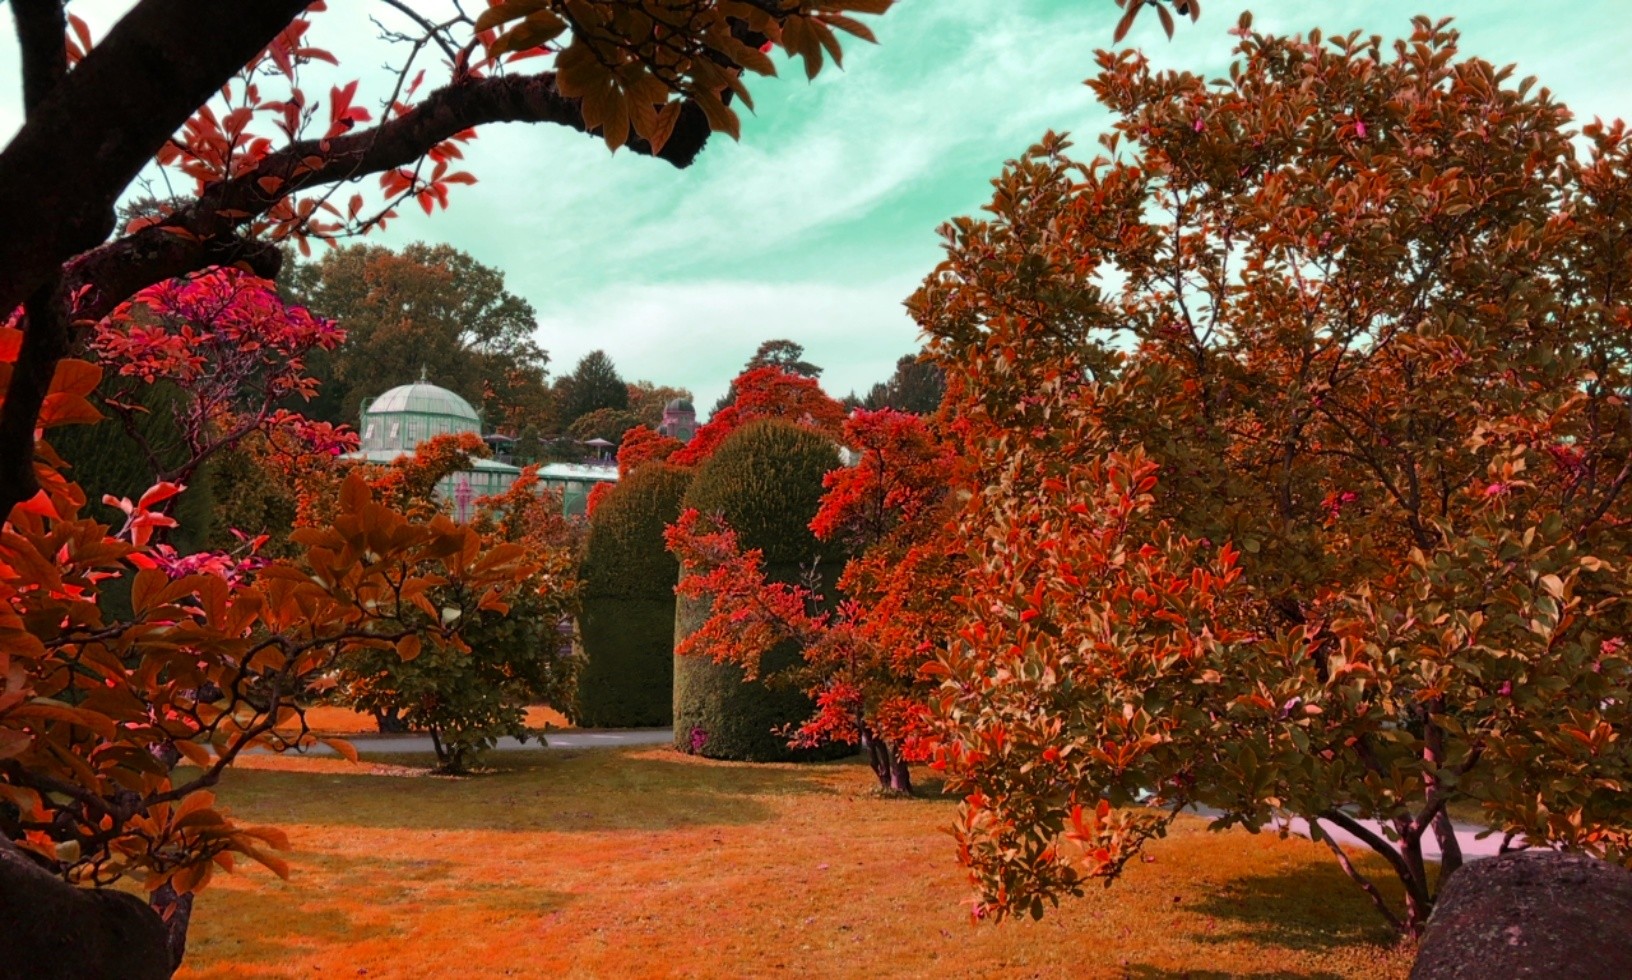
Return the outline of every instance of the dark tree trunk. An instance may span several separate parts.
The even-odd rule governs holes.
[[[393,708],[388,710],[377,709],[371,712],[374,718],[378,732],[385,734],[401,734],[409,732],[409,726],[402,718],[398,709]]]
[[[448,746],[443,743],[436,729],[432,728],[429,732],[438,762],[437,771],[443,774],[452,775],[464,775],[467,771],[465,764],[465,750]]]
[[[164,922],[172,972],[179,969],[186,951],[187,936],[194,899],[193,892],[179,893],[171,883],[167,882],[154,892],[150,900],[151,906]]]
[[[868,754],[869,763],[884,792],[910,796],[913,792],[908,764],[901,758],[898,749],[885,740],[864,729],[861,741],[864,749]]]
[[[900,758],[898,753],[892,753],[895,757],[891,764],[889,790],[905,795],[912,795],[913,791],[908,764]]]

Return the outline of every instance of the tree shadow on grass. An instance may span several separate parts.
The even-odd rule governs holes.
[[[489,915],[538,915],[565,909],[571,895],[511,881],[459,881],[457,904],[436,896],[456,872],[451,862],[433,859],[402,859],[374,855],[293,854],[297,876],[303,869],[323,876],[324,888],[314,890],[297,880],[286,883],[258,883],[253,888],[214,888],[202,894],[190,942],[189,963],[232,964],[232,975],[259,967],[286,968],[291,959],[317,948],[385,940],[405,932],[403,923],[430,904],[444,905],[445,913],[467,917],[474,923]],[[268,889],[283,891],[272,899],[277,914],[269,916]]]
[[[1272,873],[1244,876],[1222,884],[1203,887],[1191,910],[1212,918],[1217,927],[1194,938],[1202,943],[1225,943],[1243,941],[1292,949],[1326,952],[1368,945],[1386,947],[1398,938],[1362,892],[1334,865],[1307,866],[1303,865]],[[1378,868],[1365,868],[1368,875],[1391,902],[1399,902],[1399,891]]]
[[[1122,976],[1127,980],[1236,980],[1242,974],[1218,971],[1198,970],[1176,970],[1154,967],[1142,964],[1136,964],[1127,968]],[[1268,980],[1345,980],[1342,974],[1328,971],[1306,972],[1281,972],[1251,974],[1255,978],[1264,978]]]
[[[341,772],[230,771],[222,788],[235,813],[249,820],[279,824],[308,823],[383,829],[470,830],[557,832],[660,831],[708,825],[739,825],[768,821],[776,815],[769,799],[782,796],[842,793],[839,783],[852,763],[748,765],[704,762],[662,749],[594,749],[496,753],[489,758],[494,771],[466,778],[349,774]],[[423,764],[422,757],[379,756],[380,762]]]

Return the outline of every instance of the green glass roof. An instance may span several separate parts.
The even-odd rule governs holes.
[[[409,413],[435,415],[465,419],[479,426],[480,418],[475,409],[464,398],[449,390],[423,381],[392,388],[369,403],[364,411],[365,417],[387,414]]]

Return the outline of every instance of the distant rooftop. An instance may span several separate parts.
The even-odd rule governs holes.
[[[616,464],[609,461],[605,464],[581,463],[550,463],[538,468],[537,474],[540,479],[566,479],[608,481],[616,481],[618,476]]]
[[[424,381],[392,388],[367,404],[364,410],[365,415],[408,413],[432,415],[462,419],[480,425],[480,416],[468,401],[454,392]]]

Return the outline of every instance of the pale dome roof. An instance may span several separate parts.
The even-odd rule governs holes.
[[[480,416],[470,403],[454,392],[427,382],[421,381],[390,389],[367,404],[364,414],[369,416],[387,414],[407,413],[435,415],[467,420],[479,426]]]

